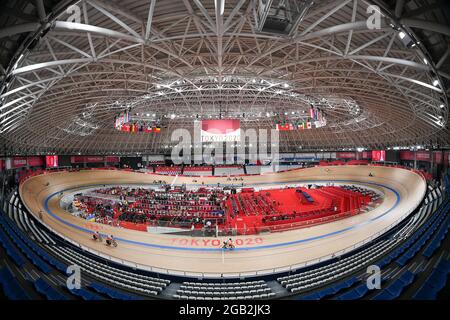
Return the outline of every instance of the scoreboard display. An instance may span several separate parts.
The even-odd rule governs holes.
[[[47,155],[45,159],[46,161],[46,168],[55,168],[59,166],[58,160],[58,156],[56,155]]]
[[[236,141],[240,141],[240,119],[222,119],[218,120],[201,120],[201,138],[202,142],[221,142]]]

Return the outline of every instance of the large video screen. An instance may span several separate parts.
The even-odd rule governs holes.
[[[386,161],[386,151],[384,150],[373,150],[372,153],[372,161],[374,161],[381,162]]]
[[[56,155],[47,155],[46,158],[46,167],[49,168],[53,168],[58,167],[58,156]]]
[[[222,119],[218,120],[201,120],[201,136],[202,142],[219,142],[236,141],[240,141],[240,120],[236,119]]]

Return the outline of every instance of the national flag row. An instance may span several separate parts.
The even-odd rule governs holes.
[[[155,133],[159,133],[162,129],[158,126],[152,126],[142,125],[135,123],[125,123],[127,124],[123,124],[120,128],[116,128],[119,130],[123,132],[138,133],[136,132]]]
[[[125,124],[131,122],[131,118],[129,112],[127,111],[123,113],[122,113],[115,117],[115,122],[114,127],[119,130]]]
[[[324,118],[323,117],[321,121],[308,122],[298,123],[280,123],[276,124],[276,130],[279,131],[289,131],[300,130],[311,129],[314,128],[312,127],[319,128],[326,126],[326,119]]]
[[[293,123],[286,123],[276,124],[276,130],[279,131],[291,131],[296,130],[311,129],[312,127],[312,122],[308,122],[304,123],[297,124]]]

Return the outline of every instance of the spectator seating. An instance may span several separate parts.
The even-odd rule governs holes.
[[[34,251],[30,249],[18,235],[4,219],[0,219],[0,224],[2,225],[3,229],[13,242],[28,259],[42,271],[48,275],[51,271],[51,267],[38,256]]]
[[[352,285],[358,281],[357,277],[351,277],[351,278],[341,281],[336,284],[333,284],[325,288],[315,292],[299,297],[299,300],[319,300],[335,294],[339,292],[344,289],[351,287]]]
[[[9,269],[5,266],[0,268],[0,283],[7,298],[11,300],[29,300],[29,297],[20,285]]]
[[[448,275],[450,272],[450,260],[441,260],[436,266],[427,278],[424,283],[419,289],[413,297],[413,299],[422,300],[432,300],[436,299],[438,294],[446,284]]]
[[[397,264],[401,266],[405,266],[415,255],[424,245],[445,218],[449,208],[449,204],[445,204],[439,208],[434,216],[434,220],[428,220],[426,224],[421,227],[415,235],[406,241],[401,247],[402,251],[409,247],[396,261]]]
[[[66,296],[58,292],[56,289],[41,278],[38,279],[34,281],[34,286],[38,292],[45,296],[48,300],[68,300],[70,299]]]
[[[275,166],[275,172],[280,172],[284,171],[297,169],[302,168],[304,167],[301,165],[291,164],[293,165],[287,164],[282,164]]]
[[[405,288],[412,284],[415,278],[415,274],[410,271],[406,271],[399,276],[396,280],[387,286],[382,289],[373,299],[376,300],[392,300],[399,297]]]
[[[97,283],[92,283],[88,286],[97,292],[108,296],[111,298],[119,300],[142,300],[142,297],[117,291],[112,288],[104,286],[104,285]]]
[[[450,215],[447,215],[447,216],[444,221],[441,225],[438,231],[435,235],[432,240],[426,248],[424,252],[423,251],[423,256],[430,258],[434,253],[440,246],[442,242],[445,238],[448,232],[448,230],[450,226]]]
[[[6,235],[3,231],[0,230],[0,243],[7,253],[9,257],[13,260],[18,267],[22,267],[26,262],[24,257],[23,256],[12,242]],[[4,222],[3,218],[0,214],[0,223],[3,227]]]
[[[278,278],[280,284],[293,293],[309,290],[309,289],[326,284],[351,274],[360,269],[370,261],[374,260],[386,253],[395,245],[388,241],[383,241],[372,247],[369,247],[358,253],[345,258],[337,262],[321,267],[297,274]]]
[[[10,220],[3,218],[2,220],[0,217],[0,223],[12,240],[18,247],[23,253],[26,256],[40,269],[47,274],[51,272],[51,268],[49,264],[61,271],[64,272],[66,271],[67,267],[58,260],[52,257],[27,236],[27,234],[21,230]]]
[[[369,290],[366,283],[363,283],[352,289],[337,297],[336,300],[354,300],[359,299],[363,297],[367,294]]]
[[[157,166],[155,169],[155,173],[159,174],[172,175],[180,175],[182,172],[182,168],[179,166],[175,166],[171,167],[167,166]]]
[[[133,273],[106,265],[89,258],[86,256],[68,247],[59,246],[47,246],[48,250],[59,256],[64,260],[71,264],[75,264],[79,265],[82,271],[90,275],[91,277],[96,278],[121,288],[138,292],[148,295],[158,295],[170,282],[169,280],[165,280]]]
[[[221,300],[264,299],[275,297],[275,295],[263,280],[258,281],[227,283],[209,283],[183,282],[176,294],[172,296],[177,299],[202,300]]]
[[[85,289],[81,288],[79,289],[74,289],[70,290],[70,293],[75,296],[77,296],[83,299],[84,300],[105,300],[104,298],[97,294],[89,291]]]
[[[225,165],[221,166],[215,166],[214,171],[214,176],[227,176],[240,175],[244,175],[244,170],[243,166],[239,165]]]
[[[212,174],[212,167],[210,166],[188,166],[183,168],[183,175],[188,176],[211,176]]]
[[[53,239],[46,231],[36,225],[30,216],[24,211],[22,211],[26,220],[36,228],[36,232],[40,231],[41,237],[47,237],[48,242],[42,241],[45,250],[34,242],[21,230],[11,221],[0,214],[0,225],[7,230],[6,234],[0,232],[0,239],[2,246],[6,246],[12,254],[13,259],[19,267],[25,264],[25,258],[17,251],[16,242],[11,241],[6,235],[10,236],[23,246],[27,246],[27,256],[33,264],[45,274],[49,274],[52,270],[49,265],[53,266],[58,270],[65,274],[67,268],[65,264],[60,261],[63,260],[69,264],[77,263],[85,273],[92,277],[122,288],[126,290],[134,291],[141,294],[148,295],[158,295],[170,282],[169,280],[161,279],[119,269],[90,258],[86,255],[82,254],[68,246],[58,244],[60,240]],[[56,289],[50,286],[42,278],[35,281],[33,284],[37,291],[49,299],[63,299],[67,297],[58,292]],[[95,299],[99,298],[95,294],[84,289],[80,290],[67,291],[72,295],[78,296],[84,299]]]
[[[19,267],[25,265],[36,268],[41,273],[65,272],[66,264],[78,264],[87,275],[97,281],[82,289],[63,291],[62,287],[54,287],[42,276],[32,282],[33,287],[46,299],[59,300],[76,297],[87,300],[94,300],[109,297],[115,299],[142,299],[138,295],[160,295],[170,283],[170,281],[141,274],[128,269],[109,265],[100,259],[65,242],[45,229],[38,221],[23,208],[17,195],[13,193],[5,206],[7,215],[0,215],[0,243],[13,262]],[[299,299],[311,300],[333,297],[340,299],[354,299],[366,297],[369,291],[365,282],[358,284],[358,278],[354,275],[359,269],[375,261],[381,268],[394,261],[400,266],[405,265],[424,247],[423,256],[427,258],[431,257],[440,245],[448,229],[450,205],[447,200],[442,203],[442,190],[431,189],[421,207],[404,222],[387,235],[368,244],[359,250],[355,251],[317,267],[313,266],[294,274],[277,278],[278,282],[291,293],[304,293]],[[262,299],[276,297],[276,295],[264,280],[253,281],[228,283],[210,282],[184,282],[172,297],[176,299],[209,300]],[[435,299],[445,284],[450,268],[450,261],[442,258],[413,297],[419,299]],[[410,286],[417,276],[414,272],[407,270],[372,297],[376,300],[396,299]],[[21,289],[20,285],[7,266],[0,269],[0,284],[7,297],[11,299],[25,299],[29,298]]]
[[[352,273],[377,259],[382,259],[376,264],[382,267],[389,263],[401,254],[408,247],[404,244],[392,251],[392,249],[402,243],[405,236],[411,234],[416,230],[420,231],[423,226],[427,226],[435,218],[442,212],[440,210],[436,212],[430,217],[430,211],[433,209],[434,201],[417,210],[417,213],[406,223],[399,229],[392,234],[389,239],[375,241],[373,244],[336,262],[333,262],[324,266],[295,274],[278,278],[279,283],[292,293],[310,290],[315,287],[322,286]],[[352,292],[345,295],[344,298],[357,297],[364,292],[364,288],[355,288]]]
[[[257,165],[247,165],[246,168],[246,174],[250,174],[248,175],[255,174],[261,174],[261,166]]]

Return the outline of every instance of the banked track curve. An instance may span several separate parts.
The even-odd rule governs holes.
[[[235,237],[243,244],[233,252],[223,252],[219,247],[222,239],[209,237],[201,238],[156,234],[116,228],[83,220],[72,216],[63,210],[59,205],[61,193],[71,190],[83,189],[89,186],[109,184],[150,184],[155,180],[163,180],[170,183],[193,185],[193,177],[175,177],[116,170],[82,170],[78,172],[59,172],[31,177],[21,184],[19,191],[24,204],[33,214],[38,215],[42,212],[42,222],[52,230],[91,251],[125,264],[152,271],[180,275],[213,277],[231,277],[259,275],[295,269],[318,262],[355,249],[373,239],[396,225],[417,207],[425,194],[427,182],[419,175],[406,169],[378,166],[336,166],[308,168],[277,173],[244,177],[244,184],[248,186],[284,183],[299,183],[332,181],[357,184],[377,189],[384,193],[384,200],[381,205],[369,212],[341,220],[321,225],[273,234]],[[106,234],[114,234],[119,241],[119,248],[109,248],[103,244],[92,242],[88,233],[97,229]],[[231,184],[226,177],[196,177],[196,184],[217,185]]]

